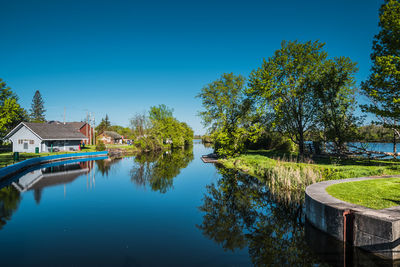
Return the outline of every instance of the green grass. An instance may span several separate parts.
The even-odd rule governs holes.
[[[311,160],[304,160],[298,161],[296,154],[284,155],[280,152],[263,150],[265,151],[249,151],[245,154],[235,158],[225,159],[218,160],[227,168],[239,170],[263,180],[268,186],[271,192],[279,196],[287,196],[285,200],[289,202],[298,201],[303,201],[305,188],[312,183],[328,180],[362,177],[392,175],[400,174],[400,161],[396,160],[371,160],[363,158],[338,159],[336,158],[315,158]]]
[[[380,178],[382,179],[364,180],[365,181],[348,182],[332,185],[326,188],[327,192],[334,197],[347,202],[355,204],[374,209],[382,209],[400,205],[400,178]]]
[[[269,169],[275,167],[279,161],[283,165],[301,169],[304,168],[311,168],[315,171],[321,174],[321,180],[330,180],[370,176],[376,176],[400,174],[400,161],[370,160],[360,158],[354,159],[347,159],[342,161],[338,161],[334,159],[325,159],[309,161],[305,161],[304,163],[297,163],[295,158],[284,158],[286,157],[276,159],[269,157],[264,154],[257,154],[253,152],[248,154],[242,155],[236,158],[221,160],[221,163],[226,167],[240,170],[256,176],[265,176]]]

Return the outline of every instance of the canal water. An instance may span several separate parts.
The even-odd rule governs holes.
[[[146,154],[135,157],[61,162],[45,165],[3,182],[0,192],[0,266],[283,266],[350,266],[355,265],[378,266],[394,264],[357,249],[347,247],[305,223],[302,203],[283,201],[276,192],[272,194],[264,184],[257,179],[210,164],[204,164],[200,159],[201,155],[210,153],[211,149],[196,142],[192,149],[161,154]]]

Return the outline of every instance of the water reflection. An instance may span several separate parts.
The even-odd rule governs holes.
[[[134,159],[134,164],[130,171],[131,180],[136,186],[143,187],[149,186],[153,191],[157,191],[161,193],[165,193],[173,187],[173,178],[179,175],[181,169],[186,168],[194,158],[192,146],[188,148],[183,150],[174,150],[161,153],[144,153],[137,155]]]
[[[0,191],[0,231],[6,223],[10,220],[12,215],[18,208],[21,199],[20,192],[13,187],[11,186],[6,186],[8,187],[1,188]]]
[[[114,166],[123,159],[121,158],[105,158],[107,159],[100,160],[96,160],[97,169],[100,171],[103,176],[107,176],[108,177],[111,172],[113,166]]]
[[[71,183],[75,180],[82,175],[88,174],[93,168],[93,161],[84,161],[82,162],[76,162],[56,165],[52,165],[44,168],[31,171],[12,183],[12,186],[20,192],[25,192],[29,190],[33,190],[36,203],[39,204],[42,197],[43,189],[47,187],[61,185],[65,185]]]
[[[226,250],[242,249],[247,246],[253,265],[310,265],[318,262],[307,248],[304,237],[303,224],[300,206],[295,207],[286,205],[286,203],[277,203],[262,182],[256,178],[221,168],[219,172],[222,176],[217,183],[207,186],[207,194],[203,197],[204,204],[199,208],[204,214],[202,224],[197,227],[202,230],[203,234],[218,243]]]
[[[342,243],[334,240],[327,235],[316,230],[312,227],[305,231],[305,218],[302,205],[296,202],[290,203],[285,199],[275,195],[270,192],[264,182],[250,176],[222,168],[218,168],[221,177],[216,184],[207,185],[207,192],[204,196],[202,206],[198,208],[204,213],[202,223],[197,226],[205,236],[217,243],[227,251],[233,251],[247,247],[252,263],[257,266],[283,265],[288,266],[330,265],[337,266],[350,266],[368,263],[384,264],[389,263],[356,248],[345,248]]]

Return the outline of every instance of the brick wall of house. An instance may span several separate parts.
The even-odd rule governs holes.
[[[85,124],[80,130],[81,133],[85,135],[85,136],[89,138],[89,144],[92,144],[93,136],[93,131],[92,127],[88,124]]]

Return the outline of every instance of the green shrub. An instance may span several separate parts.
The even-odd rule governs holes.
[[[288,139],[286,139],[286,140],[279,144],[276,148],[276,150],[283,152],[288,153],[294,152],[296,150],[296,146],[292,140]]]
[[[101,141],[97,141],[96,147],[96,151],[105,151],[106,149],[106,148],[105,144]]]

